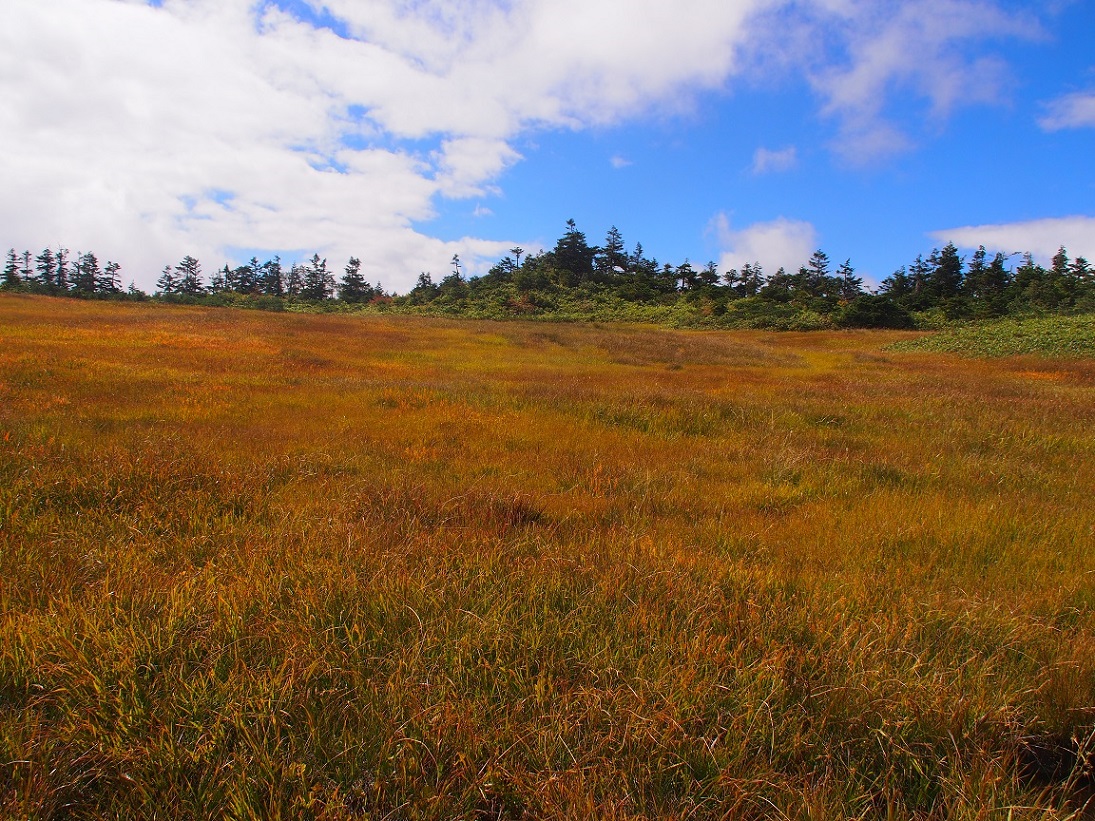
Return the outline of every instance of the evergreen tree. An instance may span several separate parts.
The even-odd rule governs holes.
[[[682,264],[677,267],[675,274],[676,288],[680,291],[684,291],[693,289],[697,287],[699,283],[699,279],[698,274],[691,265],[687,258]]]
[[[15,249],[11,248],[8,253],[3,275],[3,287],[6,289],[18,289],[20,285],[19,268],[19,260]]]
[[[705,287],[712,287],[718,285],[720,278],[718,271],[718,264],[713,261],[709,261],[704,268],[699,272],[698,279],[699,285]]]
[[[158,291],[161,295],[168,296],[178,293],[178,282],[174,271],[170,265],[166,265],[163,270],[156,284]]]
[[[628,257],[622,236],[618,229],[613,224],[607,233],[604,246],[597,250],[594,261],[594,266],[598,281],[607,283],[618,279],[627,272],[628,264]]]
[[[56,273],[56,259],[50,248],[46,248],[36,258],[36,270],[37,272],[36,281],[43,286],[51,289],[55,287]]]
[[[97,257],[92,251],[78,255],[73,277],[72,290],[77,293],[84,295],[94,294],[100,284],[101,272]]]
[[[34,268],[32,265],[32,253],[28,250],[23,254],[20,272],[22,280],[26,284],[30,284],[34,279]]]
[[[294,263],[290,268],[285,280],[285,293],[288,297],[293,298],[301,296],[304,288],[304,270],[302,266]]]
[[[1046,280],[1046,306],[1055,309],[1073,304],[1077,290],[1077,283],[1072,274],[1069,258],[1065,247],[1061,246],[1053,258],[1051,267]]]
[[[747,262],[743,265],[739,275],[736,290],[739,295],[745,297],[757,296],[765,283],[762,264],[758,261],[751,264]]]
[[[935,300],[941,301],[951,300],[959,294],[962,285],[963,275],[963,262],[954,243],[949,243],[940,251],[934,251],[929,261],[931,268],[929,275],[929,289]]]
[[[262,289],[262,275],[263,271],[257,257],[253,256],[249,261],[246,267],[241,273],[238,289],[241,293],[250,294],[260,293]]]
[[[862,279],[856,276],[849,258],[839,268],[837,274],[837,279],[839,283],[840,298],[845,301],[850,301],[863,294],[862,283]]]
[[[68,263],[68,257],[69,251],[62,247],[58,249],[56,256],[55,284],[58,289],[64,291],[69,289],[70,285]]]
[[[975,313],[982,316],[1000,316],[1005,313],[1007,304],[1006,293],[1010,285],[1011,277],[1006,267],[1007,257],[1002,253],[997,253],[985,271],[982,281],[978,302],[974,307]]]
[[[280,297],[284,295],[283,280],[283,275],[281,263],[279,255],[273,258],[262,265],[262,271],[260,277],[260,292],[268,296]]]
[[[882,295],[888,296],[896,301],[913,294],[913,284],[904,266],[903,266],[888,277],[882,280],[879,291]]]
[[[1082,256],[1077,256],[1070,265],[1070,273],[1075,281],[1078,294],[1090,291],[1095,290],[1095,272],[1086,258]]]
[[[975,301],[983,297],[985,292],[988,266],[987,261],[987,250],[982,244],[974,253],[970,260],[963,283],[963,293],[970,299]]]
[[[910,267],[909,272],[914,300],[918,303],[918,307],[928,304],[931,298],[928,285],[929,276],[932,269],[928,261],[924,260],[923,255],[918,255]],[[934,250],[933,256],[937,254]]]
[[[559,285],[570,286],[593,279],[595,250],[589,246],[584,233],[578,230],[574,219],[569,219],[566,224],[567,230],[562,238],[558,240],[552,253],[554,265],[559,273],[560,280]]]
[[[351,256],[344,270],[344,274],[339,284],[339,298],[343,301],[350,303],[359,303],[368,301],[372,296],[372,288],[360,273],[361,262],[358,258]]]
[[[326,258],[321,259],[317,252],[304,270],[304,280],[302,286],[301,296],[306,299],[316,301],[322,301],[330,298],[333,294],[335,285],[333,275],[328,271]]]
[[[113,261],[108,260],[97,283],[97,292],[112,294],[120,293],[120,277],[119,273],[121,269],[120,264]]]
[[[199,261],[188,254],[175,268],[177,285],[177,293],[189,296],[202,295],[205,291],[201,276],[201,266]]]
[[[775,302],[788,302],[792,297],[796,283],[796,277],[787,273],[782,265],[773,276],[769,277],[759,292],[759,296]]]
[[[228,265],[226,263],[222,268],[218,269],[211,275],[210,279],[209,292],[215,294],[223,292],[228,289],[228,282],[232,275]]]

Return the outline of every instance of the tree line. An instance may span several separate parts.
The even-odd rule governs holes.
[[[452,257],[452,271],[437,282],[425,271],[407,294],[394,297],[363,277],[360,259],[352,256],[338,273],[318,253],[305,263],[285,266],[277,256],[260,263],[256,256],[241,266],[224,265],[206,279],[199,261],[192,255],[162,269],[153,298],[226,304],[229,294],[275,309],[287,301],[318,304],[375,305],[425,312],[484,315],[549,313],[559,300],[596,297],[643,306],[676,305],[716,318],[729,314],[759,318],[806,313],[843,325],[912,327],[915,314],[935,311],[950,319],[985,318],[1021,313],[1095,311],[1095,270],[1084,257],[1071,258],[1062,246],[1047,269],[1025,253],[1014,268],[1009,254],[989,254],[983,245],[966,260],[951,243],[896,270],[873,291],[866,290],[850,259],[835,265],[820,248],[794,272],[781,268],[767,275],[759,261],[722,271],[714,261],[698,268],[686,260],[676,266],[647,257],[640,242],[629,252],[618,228],[611,227],[602,245],[591,244],[572,219],[553,247],[530,255],[517,246],[481,276],[466,277],[458,254]],[[0,287],[60,295],[118,298],[150,298],[132,285],[124,292],[120,284],[121,266],[111,260],[101,266],[94,252],[72,254],[63,248],[38,253],[9,251]]]
[[[991,257],[983,245],[966,261],[952,242],[893,272],[873,292],[866,290],[850,259],[835,265],[820,248],[794,272],[781,268],[767,276],[760,261],[721,271],[714,261],[697,268],[687,260],[675,266],[646,257],[640,242],[628,253],[621,233],[613,225],[601,246],[591,245],[572,219],[553,248],[522,259],[523,249],[515,247],[484,276],[464,280],[458,267],[437,284],[424,273],[406,299],[426,303],[481,299],[493,292],[509,288],[526,297],[567,289],[609,293],[626,302],[659,303],[686,301],[701,304],[716,317],[738,302],[747,302],[756,312],[779,307],[809,311],[822,316],[840,315],[849,324],[911,326],[913,313],[937,310],[950,319],[985,318],[1035,311],[1095,311],[1095,268],[1083,257],[1070,258],[1062,246],[1047,269],[1035,262],[1030,254],[1023,254],[1017,268],[1008,267],[1011,255],[997,253]]]
[[[372,285],[362,276],[360,259],[351,256],[339,280],[328,267],[327,260],[316,254],[305,264],[293,264],[286,269],[277,256],[262,263],[254,256],[247,264],[233,268],[226,264],[206,280],[199,260],[187,254],[177,265],[166,265],[156,283],[155,297],[194,299],[232,293],[241,295],[321,302],[336,299],[349,303],[361,303],[388,297],[380,283]],[[67,249],[46,249],[34,257],[28,250],[19,255],[13,248],[8,252],[0,287],[9,290],[20,290],[57,295],[149,298],[132,284],[124,292],[120,285],[121,265],[110,261],[100,268],[97,256],[92,252],[78,254],[72,260]]]

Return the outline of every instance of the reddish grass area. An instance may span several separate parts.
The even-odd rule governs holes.
[[[1095,361],[1081,358],[971,358],[887,348],[914,335],[888,332],[684,332],[645,327],[298,315],[0,296],[0,815],[13,818],[1071,818],[1082,810],[1095,722]]]

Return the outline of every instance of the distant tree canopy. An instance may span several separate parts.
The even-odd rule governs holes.
[[[175,265],[166,265],[157,280],[154,298],[232,304],[254,303],[274,307],[287,302],[334,305],[377,305],[419,311],[474,315],[517,315],[549,311],[559,299],[598,299],[626,305],[674,306],[714,320],[730,312],[763,323],[764,317],[810,314],[838,326],[912,327],[915,315],[936,311],[949,319],[988,318],[1011,314],[1095,311],[1095,268],[1083,257],[1070,258],[1063,246],[1046,269],[1026,253],[1014,267],[1008,254],[990,255],[983,245],[966,260],[952,243],[921,256],[884,279],[874,293],[866,291],[849,258],[836,266],[820,248],[795,271],[765,272],[759,260],[721,272],[714,261],[697,268],[688,259],[676,266],[647,257],[640,242],[629,253],[621,231],[610,226],[601,245],[592,245],[572,218],[553,247],[534,254],[516,246],[482,276],[466,277],[459,255],[452,256],[450,273],[436,283],[429,272],[422,272],[407,295],[393,297],[363,277],[361,258],[351,256],[338,279],[318,252],[303,264],[284,265],[278,256],[261,263],[256,256],[236,267],[225,264],[205,280],[199,260],[189,254]],[[36,254],[7,252],[0,288],[79,297],[149,298],[133,286],[121,291],[121,266],[111,260],[101,265],[95,253],[46,248]]]

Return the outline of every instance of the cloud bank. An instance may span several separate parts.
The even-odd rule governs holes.
[[[725,88],[753,69],[755,52],[796,53],[799,38],[837,32],[834,45],[806,65],[827,114],[837,118],[844,143],[885,152],[909,141],[884,119],[881,101],[896,85],[912,86],[939,110],[998,94],[1000,67],[990,60],[962,57],[957,40],[1017,32],[1018,23],[986,0],[863,1],[859,0],[529,0],[307,1],[311,14],[291,13],[271,0],[8,0],[0,33],[0,220],[11,242],[37,250],[62,243],[123,261],[123,278],[149,288],[163,264],[193,253],[210,267],[259,253],[300,259],[317,250],[338,265],[352,254],[362,257],[365,276],[404,291],[422,270],[443,270],[454,252],[478,271],[520,239],[468,237],[446,243],[428,234],[443,201],[497,195],[506,170],[522,160],[513,142],[535,129],[600,127],[651,114],[687,111],[705,91]],[[754,157],[758,173],[792,167],[794,151]],[[737,236],[735,248],[768,241],[760,228]]]
[[[971,249],[983,244],[989,250],[1002,253],[1029,252],[1042,264],[1047,264],[1063,244],[1072,257],[1083,256],[1090,261],[1095,261],[1095,217],[1083,216],[1060,217],[1004,224],[968,226],[932,232],[931,237],[940,242],[954,242],[958,247]]]
[[[797,271],[800,266],[804,265],[818,246],[818,235],[813,225],[808,222],[781,217],[771,221],[756,223],[739,230],[733,228],[729,216],[721,212],[713,218],[709,226],[709,231],[714,234],[720,247],[720,270],[739,269],[745,264],[760,263],[767,274],[773,274],[781,267],[790,272]]]
[[[1038,121],[1042,128],[1048,131],[1056,131],[1072,128],[1095,127],[1095,92],[1077,92],[1066,95],[1051,102],[1047,107],[1047,113]]]

